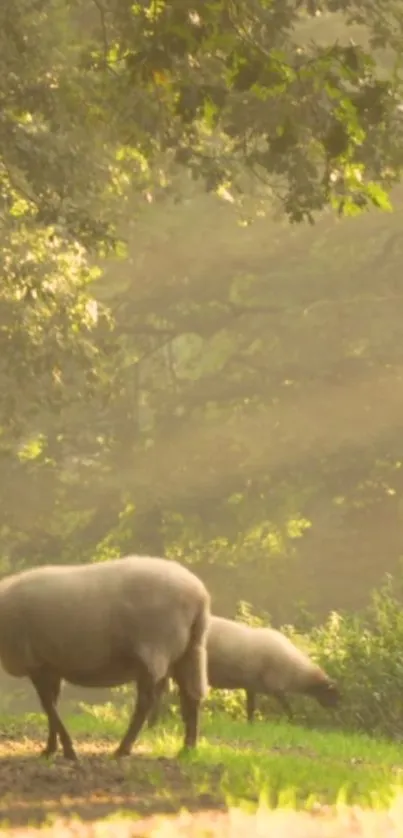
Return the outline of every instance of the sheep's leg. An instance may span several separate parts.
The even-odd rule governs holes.
[[[114,754],[115,758],[129,756],[133,744],[140,732],[146,720],[151,708],[154,706],[155,694],[155,684],[148,672],[144,673],[137,683],[137,701],[127,730]]]
[[[57,751],[58,743],[58,738],[57,729],[50,720],[49,723],[49,727],[48,738],[46,746],[42,753],[43,756],[47,757],[52,755]],[[52,702],[55,708],[56,708],[60,693],[61,681],[56,675],[53,680],[49,678],[49,688],[52,692]]]
[[[293,721],[293,713],[290,705],[288,701],[283,693],[273,693],[274,696],[280,705],[287,716],[289,721]]]
[[[168,679],[164,678],[156,685],[155,690],[155,696],[154,703],[149,716],[148,721],[148,727],[153,728],[156,724],[160,713],[161,705],[161,701],[163,693],[167,685]]]
[[[46,752],[49,745],[54,746],[55,738],[57,744],[57,734],[58,734],[62,745],[64,758],[72,760],[77,760],[71,739],[58,714],[54,703],[55,695],[55,677],[50,673],[43,670],[30,675],[31,680],[36,690],[43,709],[47,716],[49,732]]]
[[[246,703],[247,719],[249,723],[254,723],[254,715],[256,707],[256,697],[255,693],[246,690]]]
[[[190,695],[184,684],[178,681],[180,707],[182,719],[184,724],[185,730],[184,742],[182,751],[186,751],[196,747],[198,737],[199,717],[200,699],[196,699]]]

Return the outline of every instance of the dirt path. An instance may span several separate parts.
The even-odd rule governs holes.
[[[138,815],[177,812],[183,806],[191,811],[209,808],[224,809],[224,801],[218,797],[219,775],[211,777],[211,789],[199,791],[178,759],[152,758],[139,744],[130,759],[117,762],[110,757],[116,740],[85,741],[81,737],[78,747],[80,764],[69,764],[60,755],[50,762],[38,758],[42,743],[27,737],[18,740],[2,738],[0,742],[0,823],[9,826],[24,826],[28,824],[40,824],[50,818],[76,815],[85,820],[93,820],[114,814],[118,809]]]

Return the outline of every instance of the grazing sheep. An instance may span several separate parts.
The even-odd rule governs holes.
[[[137,684],[137,701],[127,731],[115,752],[116,757],[128,755],[153,705],[156,690],[169,671],[178,685],[185,731],[184,748],[195,747],[197,740],[200,701],[207,694],[206,637],[210,607],[210,596],[201,580],[179,563],[160,558],[130,556],[104,562],[74,566],[45,566],[18,573],[0,580],[0,662],[7,674],[31,679],[48,719],[48,738],[44,755],[54,754],[59,736],[65,758],[76,759],[72,741],[59,716],[56,707],[62,680],[83,687],[113,687],[133,681]]]
[[[280,632],[271,628],[251,627],[239,622],[211,615],[209,623],[207,640],[208,674],[209,687],[221,689],[244,689],[246,693],[248,722],[253,722],[256,697],[258,693],[274,695],[291,719],[291,709],[285,696],[286,693],[301,693],[312,696],[323,706],[328,707],[336,705],[340,697],[339,691],[335,683],[305,654]],[[154,727],[158,717],[161,697],[167,683],[167,678],[159,684],[153,709],[149,717],[149,726]]]

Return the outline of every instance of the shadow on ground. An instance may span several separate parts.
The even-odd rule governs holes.
[[[190,811],[206,809],[225,810],[225,804],[219,795],[220,770],[209,772],[211,779],[211,791],[206,789],[205,780],[202,791],[180,760],[152,757],[141,751],[140,744],[129,759],[116,761],[110,757],[116,740],[104,740],[98,743],[81,741],[77,745],[79,764],[67,763],[60,754],[51,761],[40,758],[41,742],[24,737],[19,740],[1,738],[0,743],[0,823],[5,826],[39,825],[53,817],[64,818],[76,815],[87,822],[120,812],[131,813],[139,816],[174,813],[184,807]]]

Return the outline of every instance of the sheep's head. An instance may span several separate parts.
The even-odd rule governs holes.
[[[341,698],[340,691],[336,683],[322,673],[321,673],[319,678],[312,683],[308,691],[318,702],[322,707],[333,707],[337,705]]]

